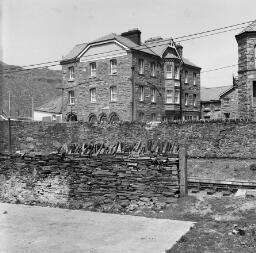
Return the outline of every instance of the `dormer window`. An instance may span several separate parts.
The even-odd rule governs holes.
[[[139,69],[139,74],[144,74],[144,60],[143,59],[139,59],[138,61]]]
[[[166,79],[171,79],[173,78],[172,74],[173,76],[172,71],[172,66],[171,62],[167,62],[166,65]]]
[[[70,80],[74,80],[75,76],[74,70],[74,66],[70,66],[72,67],[68,67],[69,79]]]
[[[92,62],[91,64],[90,62],[90,76],[92,77],[96,77],[96,62]]]
[[[111,61],[110,59],[110,71],[111,75],[113,75],[117,74],[117,60],[116,59],[112,59]]]

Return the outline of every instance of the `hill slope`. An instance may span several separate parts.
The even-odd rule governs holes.
[[[22,71],[10,73],[9,71],[23,70],[23,68],[16,66],[10,65],[0,62],[0,73],[5,73],[2,75],[0,75],[0,84],[2,91],[0,91],[1,96],[2,100],[2,109],[0,102],[0,115],[2,112],[2,110],[6,113],[10,112],[8,108],[9,95],[10,92],[11,110],[11,117],[31,117],[32,99],[32,95],[34,100],[34,106],[35,108],[49,101],[55,97],[60,95],[61,91],[55,88],[61,85],[62,79],[61,71],[57,70],[43,69],[35,69],[27,71]]]

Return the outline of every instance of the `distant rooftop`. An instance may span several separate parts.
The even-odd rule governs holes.
[[[220,100],[220,95],[226,91],[233,87],[233,85],[229,85],[227,86],[211,87],[209,88],[205,87],[201,87],[201,101],[206,102],[215,101]]]
[[[43,112],[54,113],[58,114],[61,113],[62,99],[62,97],[60,96],[56,98],[55,98],[49,102],[40,106],[36,108],[35,107],[35,111],[39,111]]]

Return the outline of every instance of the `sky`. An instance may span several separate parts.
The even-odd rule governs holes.
[[[127,0],[0,0],[0,26],[2,34],[0,36],[0,52],[1,60],[8,64],[24,66],[44,62],[59,60],[65,55],[77,44],[90,41],[102,36],[113,32],[119,34],[133,28],[139,28],[142,33],[142,42],[151,37],[161,36],[165,38],[182,36],[256,19],[256,0]],[[202,72],[207,70],[229,65],[237,64],[237,43],[234,36],[243,29],[213,36],[182,42],[184,56],[202,68]],[[232,75],[237,73],[237,66],[217,71],[201,73],[201,86],[212,87],[232,84]]]

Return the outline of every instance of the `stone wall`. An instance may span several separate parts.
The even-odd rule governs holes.
[[[159,210],[167,204],[172,202],[172,197],[179,197],[179,171],[177,158],[146,158],[134,159],[123,156],[104,155],[92,158],[73,158],[56,155],[38,156],[15,156],[10,159],[0,156],[0,199],[6,202],[28,204],[57,206],[68,208],[95,210],[114,212],[125,211],[133,211],[142,207],[148,207]]]
[[[99,142],[105,142],[107,145],[119,142],[129,143],[144,142],[151,139],[157,141],[168,141],[172,143],[176,143],[185,140],[188,146],[188,155],[192,157],[221,157],[256,158],[256,122],[236,121],[205,122],[162,124],[155,128],[148,128],[145,124],[125,123],[113,125],[101,125],[95,126],[84,123],[63,123],[29,122],[12,121],[12,142],[14,151],[20,150],[22,152],[50,152],[55,151],[63,144],[90,142],[94,143]],[[8,122],[2,121],[0,124],[0,152],[8,151]]]

